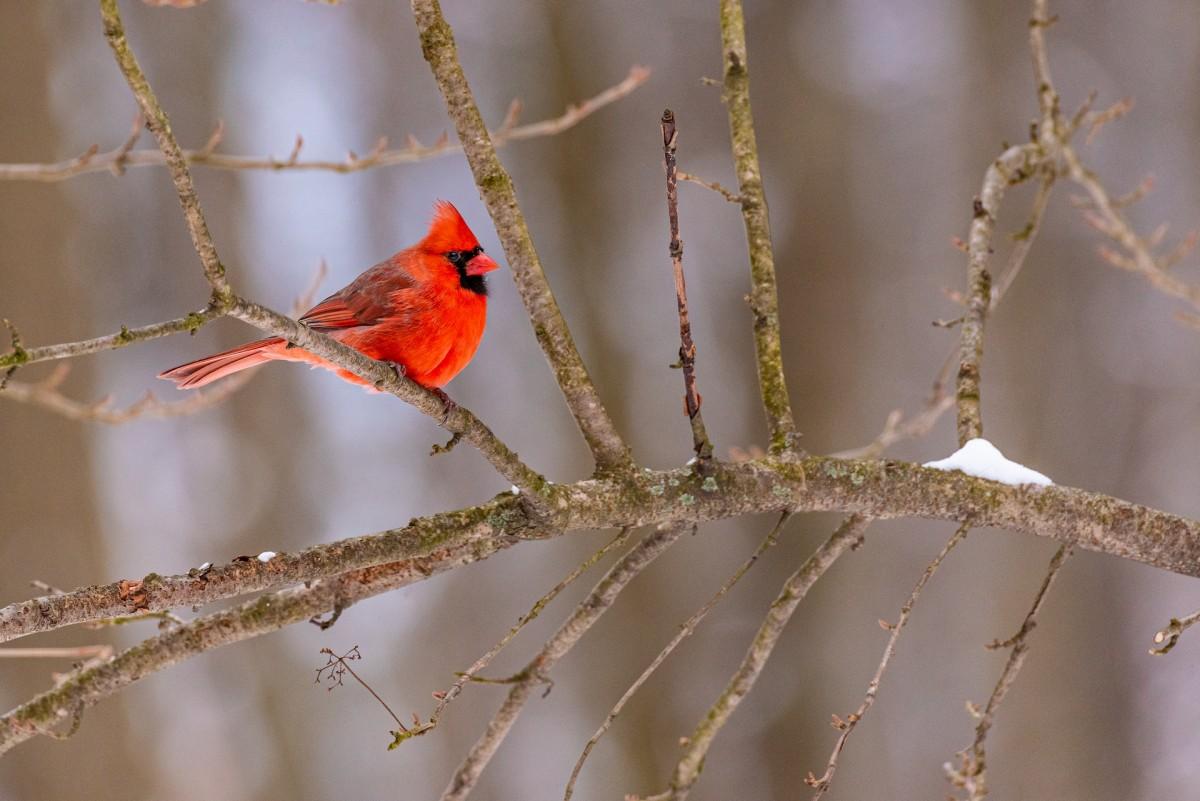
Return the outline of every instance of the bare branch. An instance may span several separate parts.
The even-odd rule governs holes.
[[[661,124],[666,172],[667,201],[670,233],[669,251],[671,256],[679,322],[681,345],[679,351],[679,363],[685,383],[684,412],[689,417],[693,438],[693,449],[701,471],[706,471],[713,451],[703,420],[701,409],[702,398],[696,388],[695,364],[696,348],[692,336],[684,273],[682,263],[683,245],[679,230],[676,155],[677,131],[674,113],[668,108],[662,113]]]
[[[113,409],[111,396],[89,404],[67,397],[58,390],[69,372],[69,364],[60,364],[48,377],[36,383],[12,382],[0,389],[0,396],[12,400],[34,404],[72,420],[118,425],[144,418],[164,419],[190,415],[209,409],[225,401],[246,385],[259,371],[255,368],[233,375],[207,391],[190,393],[186,399],[173,402],[160,401],[152,392],[148,392],[139,400],[125,408]],[[327,272],[327,265],[322,260],[308,288],[293,302],[292,315],[297,317],[312,305],[313,299]]]
[[[744,18],[741,0],[720,0],[720,16],[724,80],[723,98],[728,112],[733,157],[738,178],[740,201],[748,245],[752,285],[750,303],[753,314],[759,385],[769,430],[770,452],[780,455],[798,447],[796,427],[792,413],[783,364],[774,256],[749,93],[749,80]]]
[[[412,139],[405,148],[373,150],[367,157],[339,161],[299,159],[304,140],[297,136],[296,145],[286,159],[215,153],[223,135],[223,125],[219,125],[202,148],[181,150],[187,164],[222,170],[327,171],[345,174],[424,161],[461,152],[462,146],[443,141],[428,147]],[[96,145],[79,157],[55,163],[39,164],[0,164],[0,180],[17,180],[56,182],[84,174],[99,172],[122,174],[126,167],[160,167],[168,163],[160,150],[132,150],[129,142],[102,154]],[[635,65],[621,82],[578,104],[573,104],[557,117],[521,126],[502,125],[491,133],[492,142],[498,147],[517,141],[556,135],[575,126],[597,111],[631,94],[648,79],[651,70]]]
[[[225,275],[225,269],[218,256],[198,201],[186,160],[172,132],[168,117],[161,106],[128,44],[116,0],[100,0],[100,5],[105,37],[136,100],[147,127],[153,134],[170,172],[182,207],[194,248],[200,258],[206,278],[212,287],[214,304],[226,309],[232,304],[234,297]]]
[[[211,306],[182,317],[141,327],[129,328],[123,326],[118,333],[86,340],[38,347],[16,348],[0,356],[0,369],[85,355],[124,347],[135,343],[183,332],[193,333],[208,322],[225,314],[218,309]]]
[[[1200,621],[1200,610],[1180,619],[1172,618],[1168,626],[1156,633],[1153,639],[1159,647],[1150,649],[1149,653],[1153,655],[1164,655],[1168,653],[1174,648],[1183,632]]]
[[[718,733],[756,682],[790,618],[811,587],[846,550],[860,543],[864,531],[871,521],[864,515],[852,515],[788,578],[769,610],[739,667],[720,696],[690,736],[683,741],[685,750],[675,769],[667,791],[645,801],[684,801],[698,778],[708,751]]]
[[[112,658],[74,671],[52,689],[0,717],[0,755],[39,734],[52,735],[54,726],[71,716],[77,719],[85,709],[137,681],[198,654],[278,630],[339,607],[344,608],[361,599],[395,589],[455,567],[484,558],[509,543],[493,540],[452,546],[432,552],[429,556],[350,572],[334,579],[265,595],[233,608],[202,617],[171,629],[126,650]]]
[[[841,731],[832,752],[823,775],[819,778],[809,771],[805,783],[814,788],[813,801],[818,801],[828,789],[835,774],[840,754],[852,732],[865,716],[874,702],[884,674],[895,651],[896,644],[925,585],[931,578],[950,551],[965,538],[971,527],[969,521],[960,525],[939,553],[925,569],[900,611],[898,619],[894,624],[880,621],[881,625],[891,633],[876,671],[869,683],[864,699],[858,708],[843,720],[838,715],[833,715],[833,726]]]
[[[727,189],[727,188],[716,182],[707,181],[693,174],[680,170],[677,174],[679,180],[689,182],[706,188],[720,195],[728,202],[740,205],[743,202],[741,196]]]
[[[970,801],[979,801],[987,795],[985,741],[999,707],[1022,667],[1029,648],[1028,638],[1036,624],[1036,616],[1044,603],[1047,593],[1065,562],[1072,554],[1070,547],[1063,544],[1056,552],[1049,563],[1047,572],[1031,607],[1016,634],[1007,640],[988,643],[988,649],[1007,648],[1012,649],[1004,669],[982,713],[967,705],[978,719],[972,746],[959,753],[960,766],[957,770],[947,763],[943,766],[953,786],[966,790]]]
[[[587,742],[574,767],[564,792],[564,801],[568,801],[572,797],[575,784],[584,764],[595,746],[609,729],[626,704],[682,641],[691,635],[699,624],[764,553],[776,544],[778,538],[791,514],[784,512],[765,538],[746,561],[730,576],[709,601],[680,626],[676,634],[626,691],[611,710],[602,724]]]
[[[1006,269],[992,287],[989,314],[994,311],[1020,273],[1040,229],[1042,221],[1056,177],[1052,163],[1046,161],[1041,167],[1042,178],[1031,206],[1030,215],[1024,228],[1013,235],[1015,243],[1009,257]]]
[[[443,397],[421,386],[392,368],[272,310],[237,296],[228,283],[199,204],[186,162],[170,128],[169,122],[127,43],[116,0],[100,0],[105,35],[163,154],[175,185],[194,245],[213,290],[213,297],[208,312],[213,316],[228,314],[286,339],[366,380],[378,390],[390,392],[436,420],[451,433],[460,433],[479,450],[505,478],[526,492],[529,504],[541,505],[547,484],[542,476],[528,467],[477,418],[462,406],[449,407]],[[32,360],[14,348],[12,365]],[[72,353],[79,353],[80,343],[73,343]],[[148,329],[166,329],[169,323]],[[5,366],[4,358],[0,358],[0,367]]]
[[[459,61],[452,31],[442,14],[438,0],[411,0],[424,56],[430,65],[454,124],[481,196],[490,213],[505,252],[511,272],[539,342],[554,372],[558,383],[601,472],[632,470],[633,459],[605,408],[581,358],[547,280],[516,197],[512,180],[500,162]]]
[[[537,600],[526,614],[522,615],[506,635],[467,669],[461,673],[448,691],[438,693],[439,702],[427,722],[396,737],[389,750],[394,748],[410,737],[424,734],[437,727],[446,708],[462,691],[467,683],[475,679],[526,625],[538,617],[543,609],[563,591],[613,549],[622,547],[632,533],[632,528],[624,528],[615,537],[575,568],[555,586]]]
[[[75,400],[62,394],[57,388],[67,371],[67,365],[61,365],[46,380],[34,383],[12,382],[0,393],[0,397],[36,405],[72,420],[118,425],[145,418],[164,419],[191,415],[221,404],[250,382],[257,372],[257,368],[233,375],[210,390],[193,393],[183,400],[166,403],[150,392],[137,401],[123,408],[112,409],[112,398],[108,397],[89,403]]]
[[[925,437],[945,412],[954,405],[954,398],[946,396],[940,398],[936,398],[921,411],[907,419],[903,418],[903,413],[898,409],[890,413],[880,434],[868,445],[831,454],[837,458],[878,458],[886,449],[899,442]]]
[[[1005,191],[1009,185],[1024,180],[1040,167],[1043,157],[1039,146],[1033,143],[1008,148],[986,170],[981,193],[974,201],[972,221],[968,238],[968,274],[967,311],[962,320],[956,390],[958,440],[960,445],[983,434],[980,406],[980,366],[982,355],[984,323],[992,302],[991,277],[987,267],[992,249],[991,245],[995,222]]]
[[[523,670],[513,678],[514,683],[505,701],[489,723],[485,732],[462,761],[441,797],[441,801],[462,801],[473,789],[482,773],[511,728],[537,685],[548,681],[548,673],[574,646],[600,617],[611,607],[622,590],[691,526],[663,525],[655,528],[614,565]]]
[[[314,546],[293,554],[280,553],[265,563],[252,559],[210,567],[202,577],[151,574],[137,582],[120,582],[18,602],[0,609],[0,642],[39,632],[141,611],[191,606],[334,575],[350,570],[426,555],[451,544],[550,537],[585,529],[665,523],[693,523],[770,511],[835,511],[883,519],[906,517],[956,521],[968,516],[980,527],[992,526],[1040,536],[1187,575],[1200,576],[1200,523],[1100,494],[1064,487],[1016,487],[899,461],[842,460],[811,456],[796,464],[769,458],[732,464],[720,463],[712,476],[702,477],[688,466],[668,471],[641,471],[625,478],[595,479],[551,487],[546,510],[530,510],[519,495],[505,494],[486,504],[418,519],[403,528]]]

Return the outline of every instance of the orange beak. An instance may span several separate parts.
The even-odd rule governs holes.
[[[481,252],[472,258],[466,265],[466,274],[472,276],[476,276],[485,274],[499,268],[499,264],[489,257],[486,253]]]

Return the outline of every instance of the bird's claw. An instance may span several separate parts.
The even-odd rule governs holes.
[[[439,388],[432,388],[431,390],[436,397],[442,402],[444,412],[442,417],[440,423],[444,425],[458,408],[458,404],[454,401],[443,391]]]

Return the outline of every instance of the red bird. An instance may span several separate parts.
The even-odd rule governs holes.
[[[468,364],[481,341],[486,321],[487,290],[485,274],[499,267],[484,251],[456,208],[450,202],[438,201],[428,233],[418,244],[363,272],[358,278],[305,313],[298,321],[371,357],[401,366],[409,378],[437,392]],[[256,341],[167,370],[158,377],[176,382],[180,390],[201,387],[226,376],[272,360],[303,362],[335,371],[346,381],[369,386],[368,382],[279,337]]]

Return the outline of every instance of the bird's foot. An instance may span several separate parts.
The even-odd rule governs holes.
[[[447,422],[450,417],[458,408],[458,404],[449,397],[444,391],[439,388],[431,388],[431,392],[442,402],[444,412],[440,422],[443,426]]]
[[[397,376],[402,378],[406,376],[406,369],[404,365],[398,362],[390,361],[384,361],[393,371]]]

